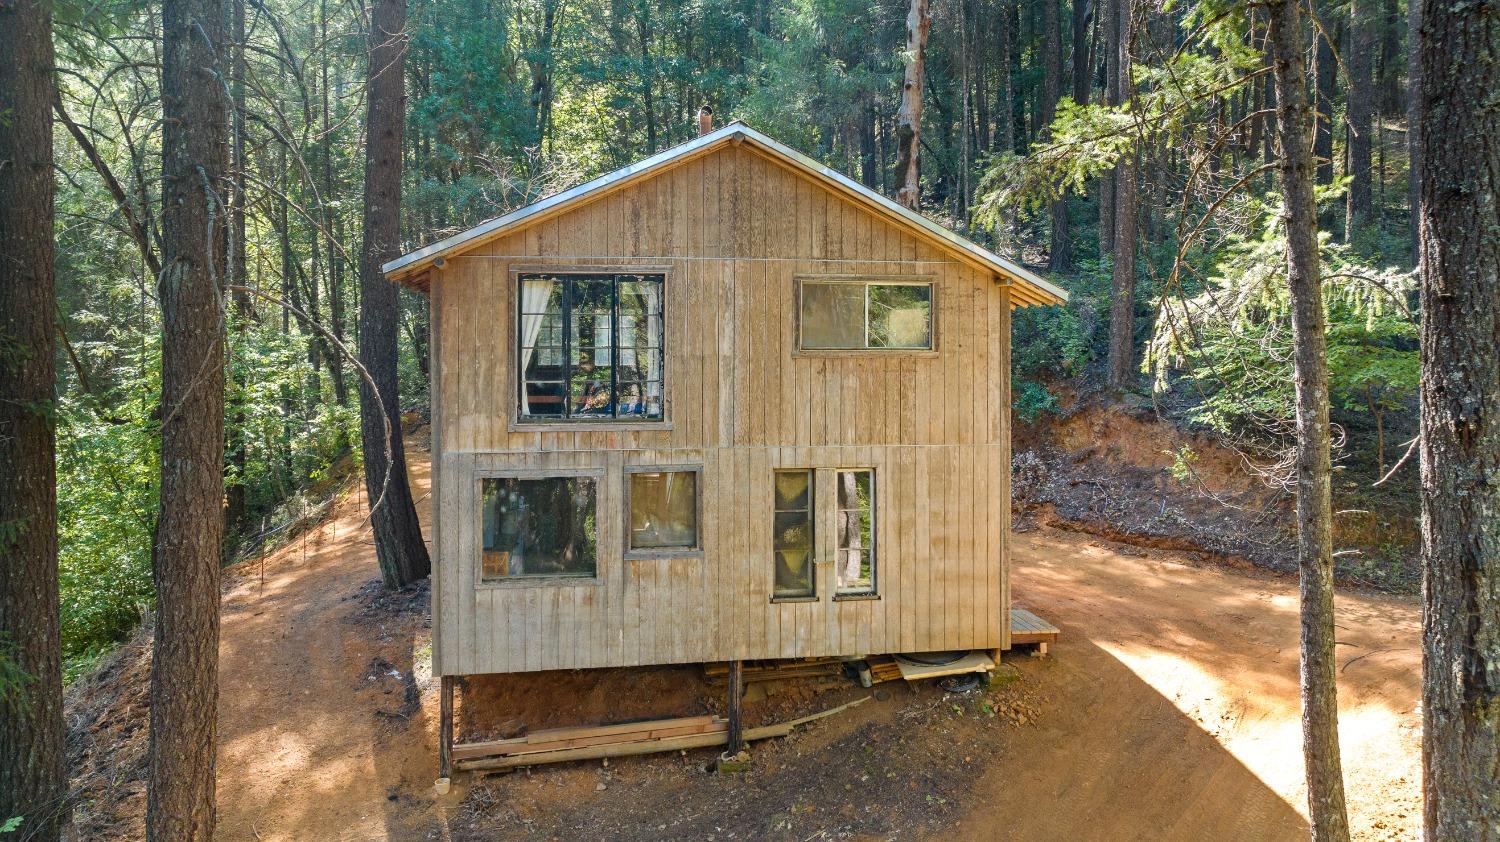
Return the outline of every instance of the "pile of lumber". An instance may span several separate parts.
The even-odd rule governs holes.
[[[759,682],[806,678],[838,677],[843,675],[844,661],[834,658],[809,658],[809,659],[774,661],[748,661],[743,666],[743,681],[747,684]],[[729,664],[724,662],[712,662],[703,664],[704,675],[710,682],[722,684],[727,682]]]
[[[868,659],[869,669],[873,683],[881,683],[896,680],[901,680],[903,676],[900,668],[893,657],[885,655]]]
[[[728,742],[727,721],[714,715],[608,725],[549,729],[510,739],[456,744],[452,749],[454,768],[461,770],[496,770],[574,760],[607,758],[723,745]],[[835,714],[866,701],[867,696],[844,705],[787,722],[746,729],[742,737],[748,741],[785,736],[799,725]]]

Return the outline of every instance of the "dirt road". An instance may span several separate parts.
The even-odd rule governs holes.
[[[350,498],[320,531],[265,560],[239,568],[224,605],[219,775],[220,834],[223,840],[571,838],[583,833],[621,838],[838,838],[846,836],[1044,839],[1305,839],[1297,693],[1296,583],[1262,574],[1198,565],[1176,554],[1140,551],[1046,528],[1017,536],[1013,578],[1016,600],[1060,626],[1064,636],[1049,659],[1016,658],[1022,679],[991,701],[945,700],[935,689],[865,705],[798,738],[757,749],[756,773],[731,780],[699,772],[707,756],[625,759],[603,770],[588,763],[513,775],[439,798],[433,794],[436,696],[424,668],[429,644],[421,594],[383,598],[358,501]],[[1343,744],[1353,826],[1361,839],[1416,838],[1419,821],[1419,621],[1413,602],[1347,595],[1339,603]],[[1031,713],[1019,720],[993,715],[1008,693],[1021,693]],[[427,464],[414,464],[413,484],[426,510]]]

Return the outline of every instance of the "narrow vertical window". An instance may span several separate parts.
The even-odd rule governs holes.
[[[875,593],[874,485],[873,470],[842,470],[837,472],[837,524],[836,594],[871,594]]]
[[[813,474],[812,470],[794,470],[777,470],[774,475],[774,505],[773,548],[775,568],[773,598],[815,597],[813,570],[814,529],[813,524]]]

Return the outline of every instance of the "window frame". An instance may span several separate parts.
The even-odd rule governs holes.
[[[604,511],[608,493],[605,482],[606,470],[591,468],[560,468],[556,469],[523,469],[475,470],[472,479],[474,498],[470,513],[474,520],[474,543],[471,547],[474,569],[472,580],[476,589],[497,588],[572,587],[601,587],[605,584],[602,572],[608,557],[604,551],[606,525],[600,513]],[[595,482],[595,511],[598,518],[594,572],[592,576],[528,576],[485,579],[483,572],[483,481],[494,479],[514,479],[527,480],[589,478]]]
[[[793,276],[792,309],[794,343],[791,353],[793,357],[812,356],[889,355],[908,356],[937,356],[939,352],[939,293],[936,276],[929,274],[882,275],[878,274],[797,274]],[[865,286],[926,286],[929,290],[929,343],[927,347],[915,348],[869,346],[869,291],[865,291],[865,315],[863,327],[866,345],[859,348],[808,348],[803,346],[803,330],[802,309],[804,286],[810,284],[856,284]]]
[[[842,466],[831,469],[834,485],[832,508],[835,521],[835,533],[833,537],[834,554],[832,575],[833,601],[880,600],[879,554],[880,542],[878,535],[879,529],[879,517],[880,485],[877,467],[871,466]],[[838,566],[841,560],[839,554],[844,551],[839,545],[837,526],[838,515],[845,510],[840,508],[838,481],[838,474],[868,472],[870,477],[870,585],[867,589],[844,591],[840,590],[838,578],[839,573]]]
[[[503,322],[508,332],[506,339],[510,355],[504,376],[509,397],[504,402],[507,432],[532,432],[565,430],[574,432],[647,430],[666,431],[673,429],[670,390],[670,363],[668,357],[669,290],[672,284],[672,266],[658,264],[537,264],[513,264],[509,269]],[[612,275],[634,275],[657,276],[661,277],[661,416],[655,419],[636,417],[617,418],[594,416],[527,416],[521,411],[525,372],[521,370],[522,342],[521,288],[524,277],[538,274],[595,276]],[[618,336],[618,299],[611,326],[612,336]],[[616,385],[616,374],[611,372],[612,390]],[[564,380],[564,401],[567,397],[567,381]],[[566,336],[567,323],[562,326]]]
[[[817,467],[792,465],[772,468],[771,474],[769,566],[768,564],[770,601],[774,604],[789,603],[812,603],[821,601],[819,582],[822,561],[820,557],[818,542],[821,531],[818,526],[818,479],[821,473]],[[781,512],[776,507],[775,479],[778,473],[805,473],[808,478],[808,497],[809,557],[808,561],[810,594],[779,596],[776,591],[776,515]]]
[[[703,464],[687,464],[652,465],[645,464],[624,466],[622,473],[622,492],[623,502],[621,526],[622,536],[622,553],[625,560],[643,560],[669,558],[703,558],[705,554],[704,523],[704,475]],[[631,524],[632,505],[631,480],[633,474],[644,473],[674,473],[695,473],[695,545],[691,547],[644,548],[636,549],[632,547]]]

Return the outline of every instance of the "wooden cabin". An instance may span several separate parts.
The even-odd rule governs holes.
[[[1010,316],[1013,307],[1062,303],[1066,291],[741,123],[730,125],[385,264],[386,276],[430,296],[433,481],[433,668],[441,676],[561,669],[1008,648]]]

